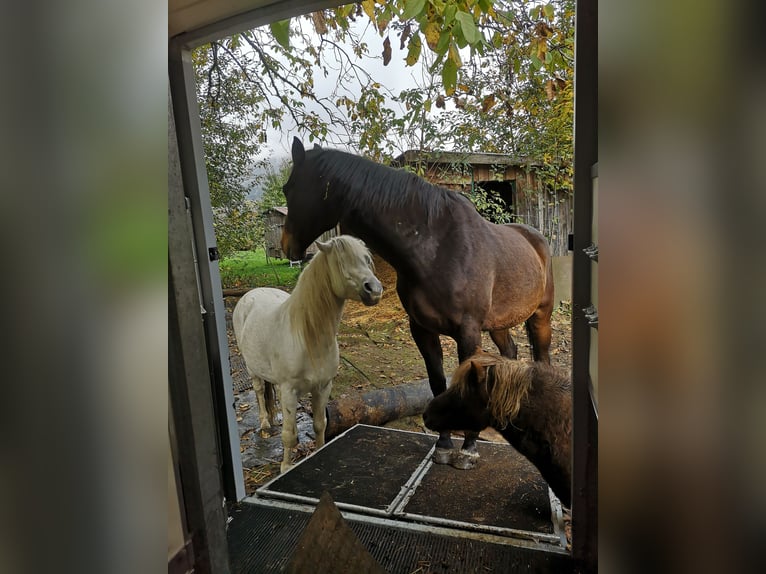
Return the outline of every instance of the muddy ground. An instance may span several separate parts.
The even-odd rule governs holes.
[[[360,303],[348,302],[344,311],[338,339],[341,361],[338,373],[334,380],[331,400],[426,378],[425,366],[409,332],[407,316],[400,304],[395,288],[396,273],[385,261],[375,257],[376,274],[383,284],[385,291],[380,303],[373,307],[366,307]],[[256,487],[277,475],[281,458],[281,445],[277,429],[270,437],[261,437],[258,431],[257,404],[252,390],[243,390],[236,393],[235,402],[239,422],[247,493],[252,493]],[[571,367],[570,306],[564,301],[554,313],[552,322],[553,336],[551,355],[552,363],[568,371]],[[314,445],[309,412],[309,403],[306,399],[298,419],[300,444],[296,457],[300,458],[312,452]],[[445,373],[450,374],[458,364],[456,346],[453,340],[442,336]],[[430,432],[424,427],[421,415],[389,422],[386,426],[419,432]],[[523,325],[511,330],[517,345],[520,359],[531,360],[530,348]],[[233,334],[230,331],[230,350],[232,358],[232,376],[241,380],[243,375]],[[488,334],[484,334],[483,347],[487,350],[497,351]],[[230,312],[236,302],[237,298],[227,297],[226,306]],[[483,438],[493,439],[492,432]]]

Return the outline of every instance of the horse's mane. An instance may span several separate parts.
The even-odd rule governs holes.
[[[428,220],[440,214],[445,205],[452,201],[468,201],[459,194],[442,187],[432,184],[410,172],[379,164],[363,157],[338,150],[315,148],[307,153],[307,160],[313,158],[320,179],[325,179],[324,185],[329,185],[331,180],[334,190],[342,190],[344,205],[351,209],[363,208],[378,211],[416,207],[422,208],[425,212]]]
[[[537,363],[531,364],[516,360],[512,360],[489,353],[481,352],[460,365],[453,376],[458,391],[463,398],[469,391],[470,381],[468,375],[473,363],[483,366],[485,370],[485,379],[483,383],[488,385],[491,377],[492,388],[489,392],[488,408],[492,418],[499,428],[504,428],[516,418],[523,404],[533,387],[538,384],[551,384],[562,389],[568,385],[568,380],[548,365]]]
[[[310,357],[313,362],[312,351],[317,348],[317,342],[322,342],[335,337],[340,316],[338,312],[338,300],[332,288],[332,280],[343,281],[343,262],[347,259],[358,258],[369,253],[361,240],[347,236],[339,236],[331,240],[336,256],[331,258],[324,251],[318,251],[300,275],[289,301],[288,311],[290,320],[296,331],[296,335],[303,341]]]

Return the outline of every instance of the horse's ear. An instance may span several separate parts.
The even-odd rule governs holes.
[[[332,247],[332,241],[322,242],[318,240],[315,242],[318,248],[321,252],[326,252],[330,251]]]
[[[484,378],[486,374],[486,370],[484,366],[478,361],[471,361],[471,371],[477,383],[481,382]]]
[[[293,141],[292,148],[292,158],[294,167],[301,165],[305,159],[305,150],[303,145],[299,138],[295,136]]]

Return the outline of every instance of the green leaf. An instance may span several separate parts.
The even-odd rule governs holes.
[[[284,48],[289,49],[289,31],[290,19],[274,22],[270,26],[272,34],[279,44]]]
[[[442,72],[442,80],[446,95],[450,95],[454,94],[457,81],[457,66],[452,59],[448,59],[445,63]]]
[[[448,49],[451,37],[451,31],[444,29],[441,34],[436,47],[435,52],[440,55],[443,55]]]
[[[413,66],[419,59],[422,47],[422,43],[419,34],[416,34],[410,38],[408,48],[408,54],[406,58],[406,62],[408,66]]]
[[[444,12],[444,23],[445,27],[451,24],[455,18],[456,13],[457,9],[454,4],[449,4],[446,8]]]
[[[548,20],[553,20],[554,14],[554,6],[551,4],[547,4],[542,7],[543,13],[544,13]]]
[[[466,41],[470,44],[474,44],[480,40],[481,36],[471,15],[465,12],[457,11],[455,18],[459,22],[461,30]]]
[[[462,67],[462,61],[458,50],[455,44],[451,44],[449,50],[448,60],[454,62],[456,68]]]
[[[468,45],[460,25],[459,24],[455,26],[454,25],[452,35],[455,41],[460,48],[464,48]]]
[[[407,20],[416,16],[420,14],[424,9],[426,5],[426,0],[405,0],[405,6],[404,10],[402,14],[402,19]]]

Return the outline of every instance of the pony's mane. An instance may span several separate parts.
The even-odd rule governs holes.
[[[527,365],[518,361],[499,361],[487,373],[487,377],[493,376],[494,384],[491,390],[488,406],[491,416],[500,428],[505,428],[518,414],[523,401],[527,398],[533,382],[533,370]]]
[[[362,257],[369,252],[360,240],[347,236],[338,236],[331,240],[334,257],[330,257],[324,251],[318,251],[300,275],[289,301],[288,313],[297,335],[303,342],[311,360],[313,361],[312,351],[317,348],[317,343],[335,337],[340,316],[338,298],[335,294],[332,285],[333,280],[343,280],[344,275],[343,268],[344,261]]]
[[[470,391],[471,384],[469,375],[473,362],[485,368],[485,379],[479,383],[487,386],[491,379],[492,385],[487,406],[494,421],[502,430],[518,416],[523,403],[536,383],[542,384],[543,380],[563,389],[568,385],[568,381],[550,366],[539,363],[531,364],[516,360],[512,360],[486,352],[480,352],[462,363],[455,372],[452,379],[461,397],[465,397]],[[553,371],[557,375],[540,378],[539,373]]]
[[[307,160],[313,159],[320,179],[324,180],[326,186],[332,181],[333,189],[342,190],[344,205],[353,210],[361,207],[378,211],[419,207],[425,211],[427,220],[440,214],[445,205],[452,201],[468,201],[459,194],[442,187],[432,184],[412,173],[380,164],[359,156],[338,150],[315,148],[306,154]]]

